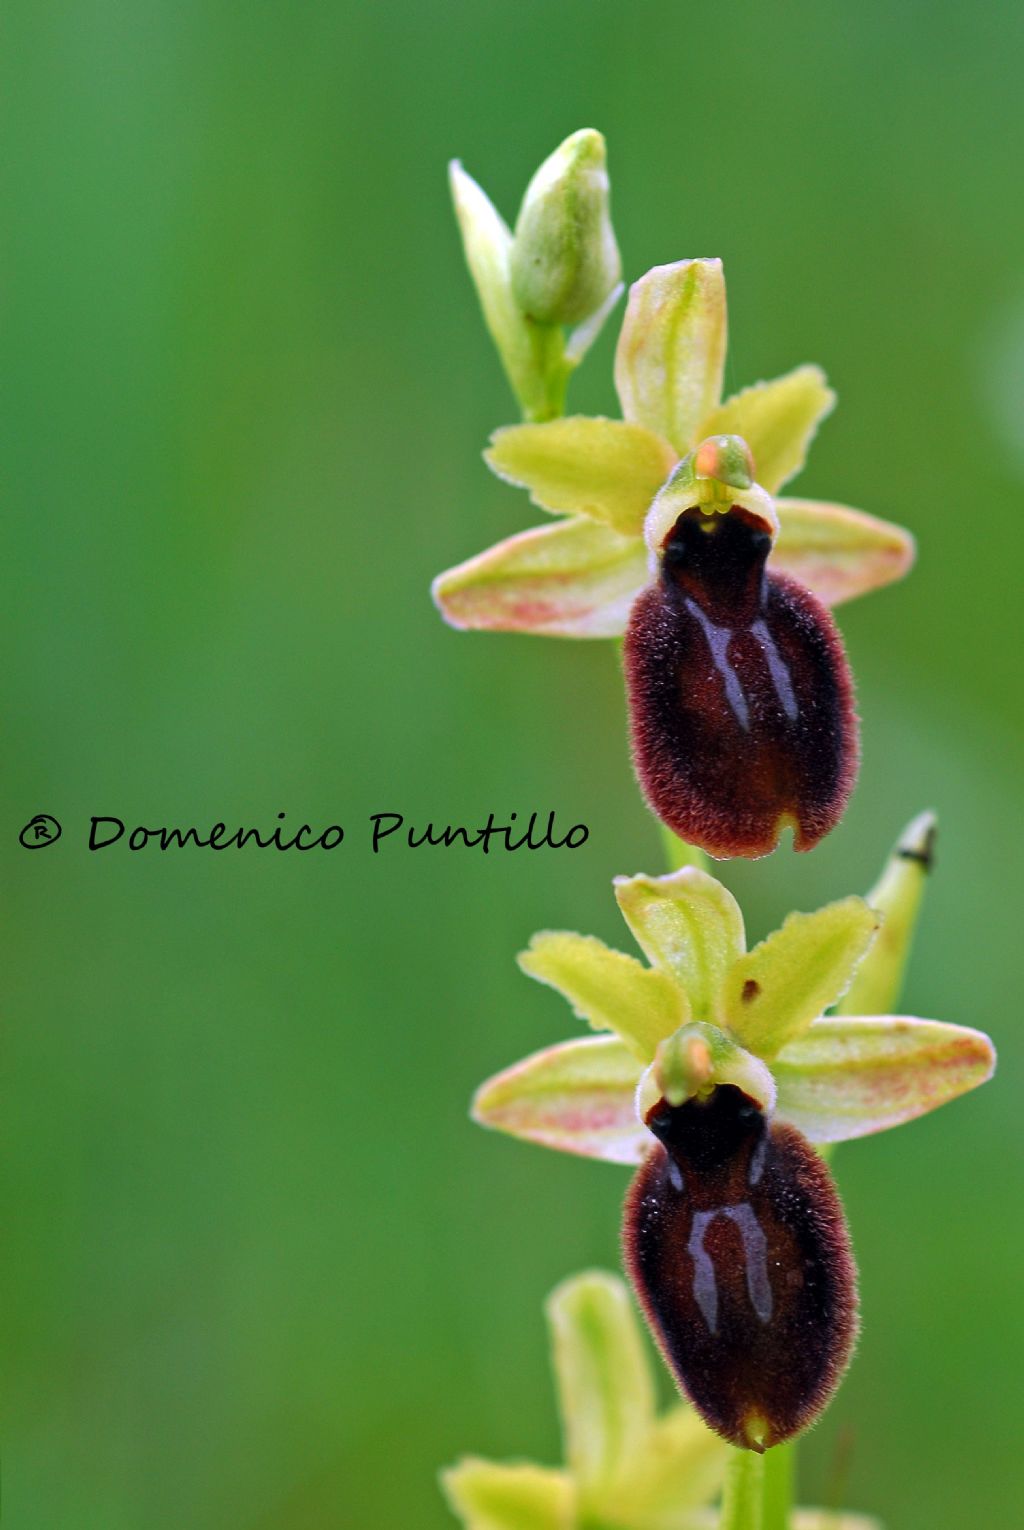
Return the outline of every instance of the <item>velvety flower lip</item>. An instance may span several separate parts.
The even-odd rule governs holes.
[[[623,419],[576,416],[500,429],[484,457],[497,476],[527,489],[533,502],[559,519],[506,540],[438,576],[432,587],[433,597],[447,623],[461,629],[528,632],[563,637],[609,637],[623,634],[634,600],[652,576],[643,527],[652,503],[681,460],[711,437],[741,437],[749,447],[758,491],[772,504],[778,527],[768,569],[792,576],[830,606],[902,578],[914,560],[914,539],[897,526],[835,502],[778,497],[778,491],[801,470],[817,428],[836,401],[820,369],[807,364],[769,382],[756,383],[721,402],[727,326],[725,283],[720,260],[697,259],[654,268],[632,286],[617,349],[615,375]]]
[[[775,848],[782,828],[792,823],[796,850],[809,850],[841,818],[856,775],[860,751],[852,679],[839,633],[826,607],[797,580],[770,569],[769,554],[779,523],[771,497],[754,482],[750,450],[741,436],[720,435],[707,438],[675,469],[650,506],[644,527],[653,578],[634,603],[627,626],[624,651],[634,765],[648,805],[675,835],[717,857],[765,855]]]

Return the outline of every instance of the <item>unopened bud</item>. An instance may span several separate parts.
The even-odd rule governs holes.
[[[545,160],[529,183],[518,217],[511,254],[512,293],[520,309],[534,321],[547,324],[576,325],[600,308],[620,281],[621,261],[610,218],[609,191],[604,138],[599,132],[585,128],[571,135]]]
[[[868,904],[883,916],[882,926],[872,947],[862,962],[850,987],[838,1006],[839,1014],[882,1015],[891,1013],[897,1005],[924,891],[933,862],[937,820],[932,812],[923,812],[905,828],[878,881],[867,897]]]

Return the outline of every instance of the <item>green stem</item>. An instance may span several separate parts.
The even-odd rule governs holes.
[[[755,1452],[743,1449],[733,1449],[728,1458],[719,1525],[719,1530],[764,1530],[763,1509],[763,1495],[765,1458]]]
[[[677,871],[688,865],[704,871],[709,869],[708,857],[700,848],[683,841],[662,823],[661,832],[670,868],[670,870]]]
[[[762,1530],[790,1530],[794,1484],[796,1447],[793,1442],[771,1448],[766,1454],[764,1471],[763,1516]]]

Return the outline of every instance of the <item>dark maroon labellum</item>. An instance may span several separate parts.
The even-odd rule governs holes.
[[[649,805],[674,832],[718,857],[764,855],[774,848],[783,824],[793,823],[796,850],[808,850],[838,822],[850,793],[857,768],[858,744],[851,678],[839,635],[826,608],[797,581],[765,569],[771,539],[761,520],[736,505],[722,515],[689,508],[678,518],[663,547],[660,578],[635,601],[627,630],[625,652],[635,767]]]
[[[724,1085],[674,1108],[662,1100],[647,1115],[647,1125],[661,1142],[638,1172],[627,1197],[624,1227],[625,1259],[652,1330],[676,1379],[710,1427],[733,1444],[761,1451],[798,1433],[815,1419],[831,1396],[848,1361],[857,1329],[856,1271],[841,1203],[826,1166],[795,1127],[769,1123],[754,1101],[733,1085]]]

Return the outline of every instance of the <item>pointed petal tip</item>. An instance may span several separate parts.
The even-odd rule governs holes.
[[[907,825],[897,844],[896,854],[901,858],[918,862],[929,873],[934,867],[934,854],[938,828],[937,814],[932,810],[924,810]]]

